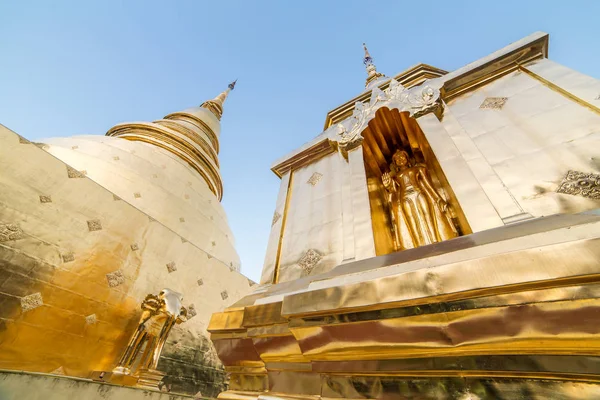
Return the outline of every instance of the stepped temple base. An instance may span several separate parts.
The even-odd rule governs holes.
[[[461,237],[432,245],[340,265],[329,272],[275,285],[265,285],[221,313],[213,315],[209,329],[220,357],[231,375],[229,391],[221,393],[219,398],[244,400],[261,398],[418,399],[577,399],[600,398],[600,213],[592,212],[539,218]]]

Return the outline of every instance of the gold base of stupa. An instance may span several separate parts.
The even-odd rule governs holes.
[[[263,286],[223,312],[213,315],[209,328],[219,355],[231,376],[230,389],[218,397],[225,399],[288,398],[366,398],[431,399],[600,398],[600,212],[551,216],[480,232],[440,243],[341,265],[326,273],[275,285]]]

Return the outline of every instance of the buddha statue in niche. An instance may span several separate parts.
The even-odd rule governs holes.
[[[382,182],[386,190],[386,198],[389,208],[392,224],[392,234],[396,251],[412,248],[434,243],[453,238],[458,236],[458,232],[452,220],[448,204],[435,188],[425,165],[413,163],[406,151],[398,149],[393,155],[390,170],[382,175]]]

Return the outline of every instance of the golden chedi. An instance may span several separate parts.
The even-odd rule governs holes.
[[[365,55],[367,78],[364,91],[328,113],[322,134],[276,162],[272,169],[281,179],[260,285],[252,293],[211,318],[209,330],[219,356],[231,376],[229,389],[218,396],[224,399],[292,398],[297,399],[575,399],[600,398],[600,276],[600,169],[597,161],[600,147],[600,81],[548,60],[548,34],[538,32],[450,73],[421,63],[391,78],[378,72],[368,51]]]
[[[0,394],[26,396],[25,388],[52,398],[96,398],[98,390],[113,398],[137,399],[144,391],[117,387],[108,383],[168,389],[174,392],[210,396],[226,389],[226,375],[206,332],[210,316],[250,292],[252,282],[239,273],[240,263],[221,200],[223,189],[218,160],[220,124],[225,99],[233,87],[232,83],[223,93],[199,106],[170,114],[154,122],[135,122],[116,125],[106,134],[47,139],[42,143],[32,143],[0,125],[0,306],[0,369],[6,371],[0,386]],[[62,392],[74,386],[48,376],[56,375],[83,379],[90,384],[81,386],[78,393]],[[52,391],[45,385],[55,381]]]

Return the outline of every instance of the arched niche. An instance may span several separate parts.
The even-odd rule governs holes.
[[[395,108],[380,107],[361,134],[363,138],[363,155],[368,187],[376,254],[380,255],[387,254],[398,250],[394,245],[390,212],[386,199],[387,193],[382,183],[382,174],[389,170],[389,166],[392,161],[392,155],[399,149],[406,151],[414,163],[425,164],[435,186],[451,207],[452,220],[460,235],[472,233],[468,223],[452,189],[449,184],[440,165],[416,119],[411,117],[409,112],[400,112]]]

